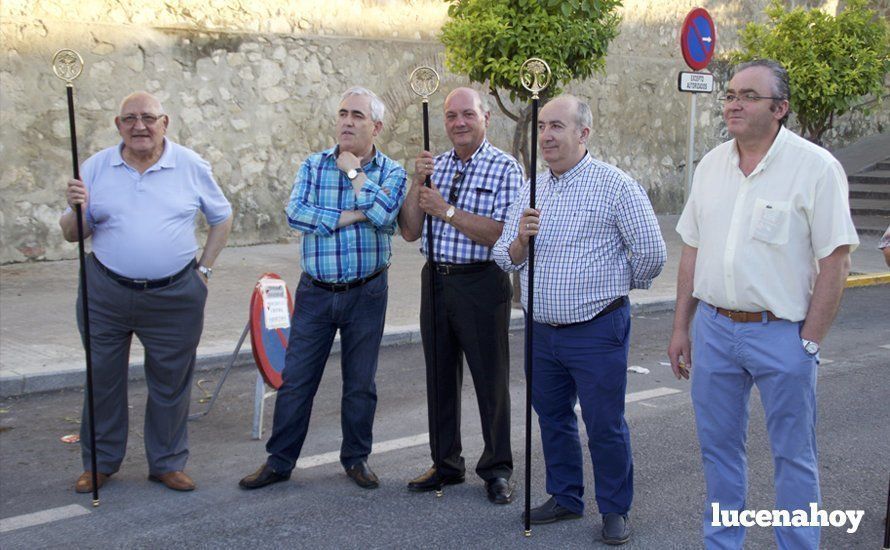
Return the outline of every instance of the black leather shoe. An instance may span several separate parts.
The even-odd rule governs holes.
[[[443,486],[464,483],[465,477],[463,473],[449,476],[439,476],[434,466],[422,475],[412,480],[408,484],[408,490],[415,492],[425,492],[439,489]]]
[[[511,486],[507,479],[498,477],[486,481],[485,484],[488,500],[496,504],[508,504],[512,502],[513,496],[513,491]]]
[[[347,476],[355,482],[360,488],[371,489],[379,487],[379,479],[369,467],[366,461],[363,460],[346,469]]]
[[[631,533],[627,514],[609,513],[603,516],[602,540],[607,544],[614,545],[621,545],[626,543],[630,539]]]
[[[530,524],[547,524],[562,520],[575,519],[581,518],[581,515],[574,512],[558,504],[554,496],[543,504],[530,510]]]
[[[261,488],[271,484],[288,480],[290,477],[291,473],[282,474],[275,471],[265,462],[256,472],[243,478],[239,483],[240,488],[248,490]]]

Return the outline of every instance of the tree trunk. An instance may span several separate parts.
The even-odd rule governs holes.
[[[527,175],[530,169],[530,159],[529,142],[531,115],[531,107],[527,105],[520,108],[514,132],[512,148],[512,154],[522,165]]]

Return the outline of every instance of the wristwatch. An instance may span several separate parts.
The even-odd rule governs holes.
[[[811,356],[816,355],[819,351],[820,347],[818,343],[805,339],[801,338],[801,343],[805,351]]]
[[[197,269],[201,275],[202,274],[208,282],[212,275],[212,269],[208,267],[198,264]]]
[[[349,180],[351,181],[358,177],[358,173],[359,174],[364,172],[363,168],[360,167],[358,168],[348,170],[346,174]]]
[[[445,220],[447,223],[451,223],[456,211],[455,205],[451,205],[446,211],[445,216]]]

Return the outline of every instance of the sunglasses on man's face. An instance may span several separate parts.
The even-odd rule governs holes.
[[[461,185],[465,177],[465,173],[459,171],[455,173],[452,179],[450,192],[449,193],[448,202],[451,204],[455,204],[458,199]]]

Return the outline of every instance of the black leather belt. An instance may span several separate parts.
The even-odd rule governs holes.
[[[559,329],[571,327],[587,323],[602,317],[618,309],[624,305],[626,298],[625,296],[621,296],[609,304],[602,310],[589,320],[566,324],[553,324],[547,323],[550,327]]]
[[[330,283],[318,280],[311,277],[307,276],[313,285],[331,292],[344,292],[361,286],[375,279],[385,272],[388,266],[387,266],[366,277],[343,283]]]
[[[121,285],[136,290],[144,290],[162,288],[167,286],[175,282],[197,266],[197,261],[193,258],[187,266],[180,271],[168,277],[153,280],[128,278],[116,273],[105,266],[94,256],[95,261],[100,270]]]
[[[434,263],[435,269],[438,274],[445,275],[458,275],[475,273],[480,272],[488,268],[494,264],[493,260],[492,261],[479,262],[458,264],[450,263]]]

